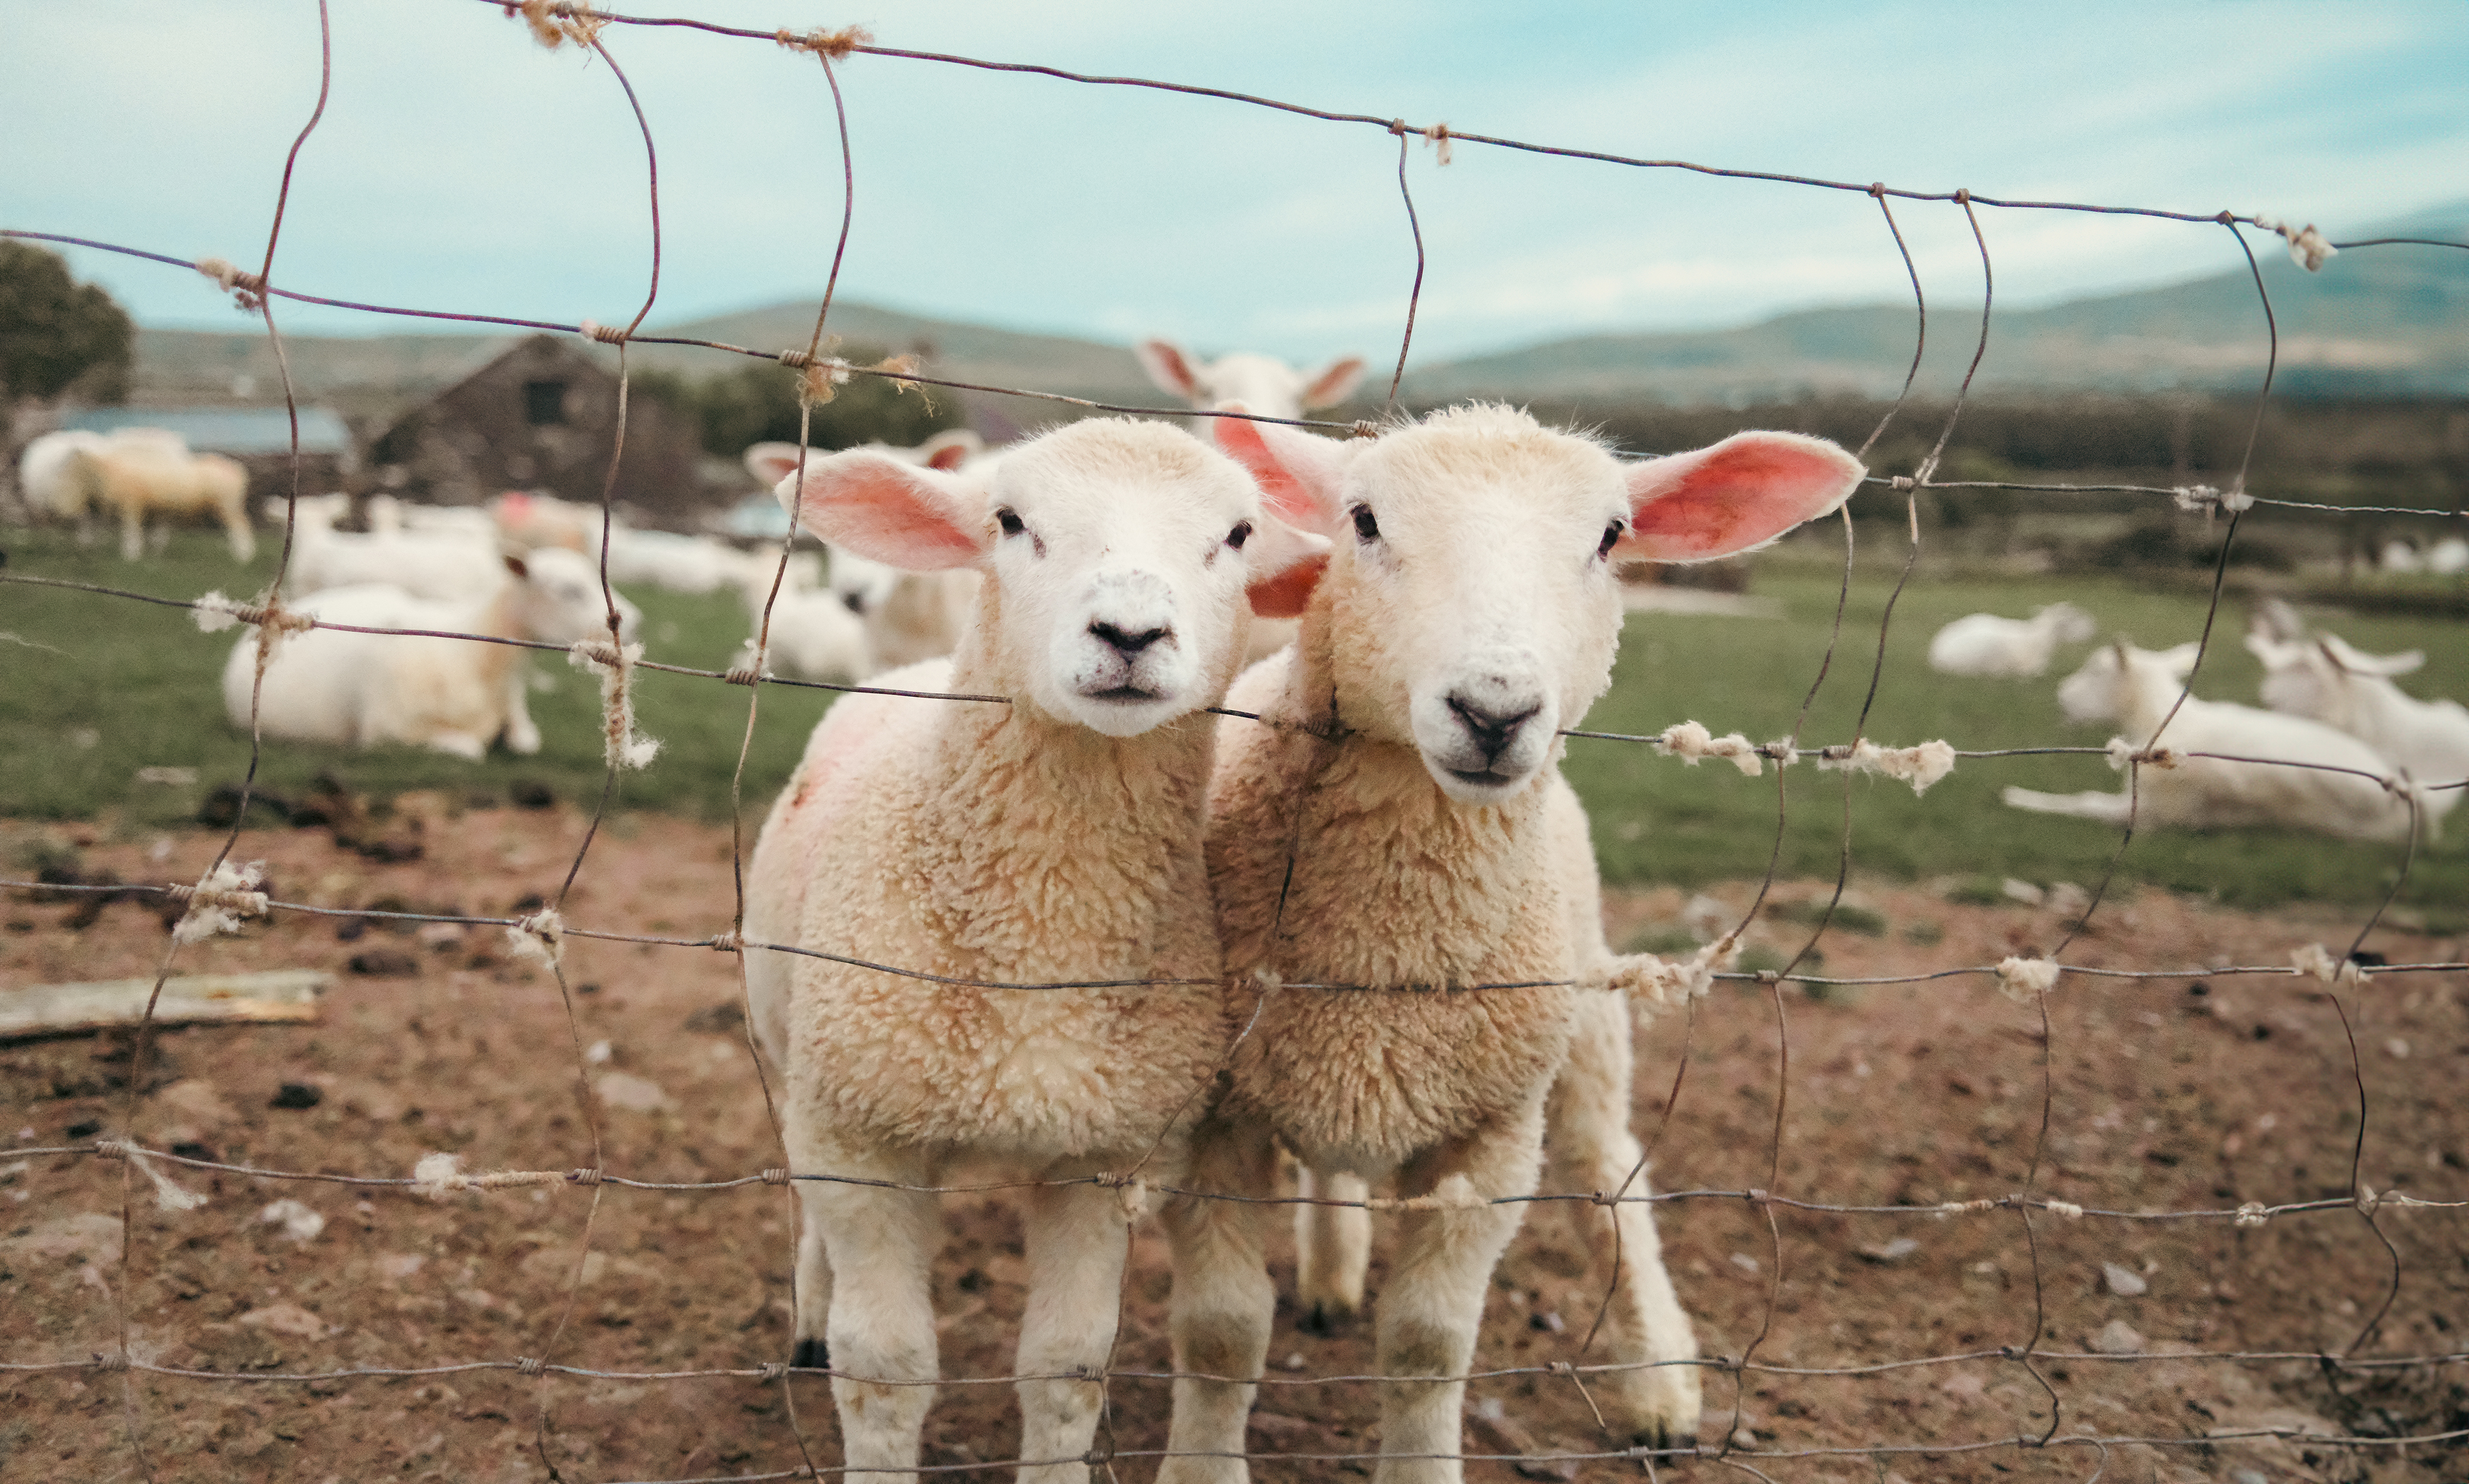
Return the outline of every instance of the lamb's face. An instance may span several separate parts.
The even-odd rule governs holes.
[[[1629,507],[1618,464],[1594,444],[1518,421],[1421,427],[1392,434],[1351,461],[1328,579],[1338,719],[1351,729],[1416,747],[1435,783],[1454,800],[1479,805],[1502,802],[1531,785],[1555,755],[1558,729],[1582,715],[1607,684],[1623,613],[1610,550],[1627,526]]]
[[[528,636],[552,643],[570,644],[607,636],[607,615],[596,562],[563,547],[542,547],[507,564],[519,585],[521,621]],[[640,612],[635,605],[612,589],[623,639],[632,641],[639,626]]]
[[[1091,420],[1019,445],[989,473],[938,471],[862,449],[809,462],[801,501],[792,474],[775,492],[814,533],[836,545],[911,571],[974,566],[987,578],[979,620],[992,628],[963,641],[963,653],[981,652],[1021,701],[1108,736],[1133,736],[1215,701],[1231,682],[1254,608],[1275,612],[1284,588],[1270,579],[1292,575],[1326,553],[1327,543],[1263,514],[1255,485],[1240,468],[1178,427],[1120,420]]]
[[[2088,723],[2114,719],[2121,714],[2129,647],[2113,643],[2092,651],[2080,668],[2060,684],[2056,696],[2065,715],[2075,723]]]
[[[899,569],[837,547],[830,553],[829,584],[832,592],[849,611],[863,617],[879,611],[890,599],[903,574]]]
[[[1215,701],[1231,682],[1249,628],[1246,585],[1263,521],[1256,488],[1239,468],[1180,430],[1161,424],[1085,423],[1054,433],[1007,458],[992,482],[987,511],[993,539],[982,568],[996,590],[997,625],[987,639],[1040,709],[1109,736],[1132,736]]]

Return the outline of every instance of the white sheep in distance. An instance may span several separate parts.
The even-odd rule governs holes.
[[[358,534],[336,531],[334,523],[348,508],[348,495],[302,497],[294,517],[292,552],[284,574],[284,590],[292,596],[370,584],[392,586],[426,601],[463,604],[485,598],[503,585],[506,574],[496,538],[466,530],[442,530]],[[282,501],[267,501],[267,518],[279,525],[284,517]]]
[[[864,623],[870,664],[878,671],[897,668],[951,653],[978,601],[979,575],[967,568],[914,572],[869,559],[861,554],[835,546],[831,549],[828,578],[831,592]],[[964,429],[942,433],[911,449],[869,445],[869,450],[912,466],[947,472],[966,470],[990,480],[1003,455],[986,451],[977,435]],[[747,448],[744,464],[759,480],[775,487],[796,472],[800,450],[795,443],[761,443]],[[807,467],[830,455],[823,450],[807,449]]]
[[[1135,353],[1153,382],[1202,411],[1224,410],[1227,402],[1239,402],[1249,413],[1271,418],[1300,419],[1305,411],[1340,404],[1355,390],[1366,366],[1361,356],[1341,357],[1307,375],[1270,355],[1234,352],[1211,361],[1201,361],[1174,342],[1158,337],[1140,342]],[[1205,434],[1212,419],[1194,419],[1195,429]]]
[[[2272,711],[2314,719],[2358,739],[2426,788],[2421,799],[2429,838],[2439,833],[2440,820],[2459,803],[2463,789],[2451,786],[2469,778],[2469,709],[2451,699],[2421,700],[2401,690],[2390,677],[2418,670],[2425,658],[2420,651],[2382,656],[2364,653],[2329,632],[2293,642],[2273,638],[2260,619],[2245,642],[2266,668],[2260,697]]]
[[[2425,560],[2425,571],[2438,576],[2456,576],[2469,571],[2469,538],[2454,536],[2437,540],[2428,551]]]
[[[257,712],[265,736],[342,745],[414,744],[478,761],[500,735],[511,752],[535,753],[542,741],[526,706],[529,651],[517,647],[433,636],[360,633],[321,628],[289,636],[275,650],[264,678]],[[322,590],[295,606],[327,623],[572,643],[607,636],[606,607],[595,569],[582,557],[555,548],[503,560],[507,578],[496,593],[473,603],[423,601],[390,585],[362,585]],[[249,725],[259,635],[254,628],[236,646],[223,674],[223,696],[232,724],[245,731]],[[623,631],[630,636],[640,616],[622,597],[616,599]]]
[[[80,521],[81,528],[89,513],[85,487],[70,475],[70,455],[78,449],[141,448],[184,455],[189,451],[184,437],[173,431],[148,427],[125,427],[103,433],[68,428],[41,434],[29,441],[19,455],[19,491],[33,514]]]
[[[20,470],[32,466],[30,486],[40,485],[54,513],[81,518],[95,511],[117,514],[121,528],[121,556],[134,561],[144,553],[144,529],[149,518],[211,515],[224,527],[234,559],[244,563],[255,557],[255,541],[246,508],[247,471],[239,461],[220,454],[192,452],[177,434],[156,429],[124,429],[112,435],[47,434],[65,441],[28,450]]]
[[[2366,743],[2320,722],[2234,703],[2179,696],[2200,652],[2194,642],[2163,651],[2146,651],[2119,640],[2096,649],[2057,690],[2061,707],[2074,722],[2115,721],[2126,735],[2111,744],[2115,755],[2156,744],[2177,754],[2203,752],[2273,762],[2232,762],[2218,758],[2174,757],[2172,765],[2145,765],[2139,768],[2139,802],[2131,791],[2055,794],[2008,786],[2003,802],[2019,809],[2122,824],[2132,817],[2143,824],[2198,830],[2274,825],[2368,840],[2405,840],[2411,831],[2410,784],[2390,792],[2379,780],[2393,776],[2393,766]]]
[[[1258,479],[1273,509],[1336,541],[1294,648],[1247,673],[1228,701],[1268,721],[1222,720],[1207,847],[1237,1040],[1224,1092],[1193,1138],[1191,1188],[1253,1199],[1272,1194],[1279,1143],[1315,1171],[1396,1181],[1407,1207],[1378,1309],[1376,1369],[1383,1381],[1380,1480],[1456,1480],[1465,1373],[1493,1268],[1537,1186],[1549,1107],[1555,1190],[1619,1190],[1643,1162],[1629,1118],[1630,1007],[1613,990],[1587,820],[1559,771],[1560,737],[1607,686],[1623,620],[1619,560],[1703,560],[1753,548],[1841,504],[1863,470],[1835,445],[1789,434],[1743,433],[1707,449],[1625,467],[1586,436],[1548,430],[1511,408],[1469,405],[1368,441],[1334,442],[1279,425],[1220,419],[1216,436]],[[1164,1484],[1240,1480],[1250,1381],[1263,1370],[1275,1302],[1263,1261],[1263,1209],[1244,1200],[1173,1199],[1175,1404]],[[1621,1278],[1605,1326],[1614,1371],[1588,1383],[1620,1432],[1658,1442],[1694,1433],[1700,1407],[1695,1334],[1662,1267],[1650,1206],[1576,1207],[1604,1276],[1618,1242]]]
[[[1929,666],[1940,673],[1977,677],[2035,677],[2044,674],[2058,646],[2090,640],[2095,630],[2092,617],[2073,605],[2061,602],[2039,608],[2030,619],[2018,620],[1988,613],[1973,613],[1950,622],[1931,638],[1927,653]]]
[[[794,1171],[864,1180],[801,1179],[796,1361],[832,1363],[849,1479],[878,1484],[914,1470],[937,1368],[931,1265],[939,1244],[936,1184],[950,1160],[989,1161],[1027,1179],[1068,1180],[1110,1173],[1165,1184],[1180,1176],[1188,1128],[1229,1038],[1201,833],[1215,732],[1196,711],[1219,700],[1235,671],[1248,606],[1290,607],[1327,546],[1268,515],[1245,472],[1177,427],[1108,419],[1076,422],[1017,446],[990,481],[854,449],[808,462],[798,510],[806,528],[832,544],[917,570],[971,566],[984,575],[979,609],[953,656],[892,673],[886,684],[1010,697],[1007,704],[850,695],[829,711],[766,823],[748,877],[747,935],[959,979],[1008,982],[1201,981],[1088,989],[992,990],[928,981],[800,955],[750,951],[745,969],[757,1038],[784,1072],[783,1132]],[[1097,1375],[1108,1362],[1137,1188],[1091,1183],[1039,1187],[1024,1211],[1031,1283],[1016,1365],[1022,1376]],[[1034,1484],[1084,1479],[1102,1386],[1076,1379],[1020,1381],[1021,1458],[1073,1461],[1019,1472]]]
[[[787,570],[782,572],[780,554],[770,550],[741,556],[739,578],[750,619],[750,657],[754,634],[760,632],[768,603],[771,614],[767,661],[774,673],[801,679],[850,684],[874,673],[865,625],[834,592],[819,583],[813,553],[792,553]]]
[[[611,583],[647,583],[668,591],[699,596],[740,584],[745,569],[745,557],[738,550],[711,537],[617,526],[611,531],[608,545],[608,573]]]

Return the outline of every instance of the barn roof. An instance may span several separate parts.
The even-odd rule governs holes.
[[[157,427],[178,434],[195,449],[242,456],[288,452],[291,445],[288,416],[283,408],[175,407],[106,407],[72,412],[61,419],[62,428],[105,433],[127,427]],[[352,436],[343,420],[330,408],[305,407],[299,411],[300,447],[305,454],[334,454],[349,461],[355,451]]]

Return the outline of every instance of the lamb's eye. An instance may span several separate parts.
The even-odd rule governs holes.
[[[1375,517],[1367,506],[1358,505],[1352,509],[1352,521],[1360,542],[1369,543],[1379,538],[1380,533]]]
[[[1227,545],[1235,550],[1241,550],[1253,532],[1253,523],[1247,520],[1237,523],[1230,532],[1226,538]]]
[[[1616,519],[1605,527],[1597,554],[1599,558],[1607,558],[1625,532],[1625,523]]]
[[[1009,537],[1024,534],[1026,528],[1024,523],[1014,511],[1006,507],[998,509],[996,515],[999,528],[1004,536]]]

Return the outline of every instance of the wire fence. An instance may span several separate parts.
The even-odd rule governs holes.
[[[2176,1363],[2211,1367],[2307,1366],[2340,1377],[2410,1374],[2431,1379],[2469,1362],[2469,1350],[2377,1354],[2369,1348],[2402,1290],[2404,1261],[2385,1224],[2395,1213],[2444,1225],[2457,1247],[2469,1238],[2469,1202],[2375,1192],[2360,1178],[2374,1101],[2351,1017],[2356,999],[2389,976],[2469,971],[2469,961],[2384,964],[2360,951],[2410,878],[2419,831],[2397,852],[2393,884],[2345,950],[2303,952],[2292,963],[2187,963],[2126,969],[2068,962],[2065,954],[2108,900],[2119,862],[2134,837],[2144,772],[2204,759],[2367,776],[2407,802],[2412,821],[2433,791],[2469,788],[2469,778],[2405,781],[2317,762],[2157,745],[2167,721],[2136,746],[1881,747],[1867,734],[1886,657],[1886,633],[1923,545],[1917,501],[1924,491],[1998,489],[2061,499],[2078,493],[2128,493],[2227,518],[2195,670],[2208,650],[2241,518],[2253,508],[2365,510],[2254,496],[2246,487],[2279,356],[2279,333],[2250,229],[2284,238],[2294,256],[2317,268],[2331,250],[2469,249],[2469,244],[2402,238],[2328,243],[2312,227],[2297,229],[2255,215],[1990,197],[1652,160],[1307,106],[1153,79],[1090,76],[1038,65],[878,46],[859,29],[751,31],[685,18],[604,12],[542,0],[498,5],[544,45],[589,51],[625,93],[643,138],[650,210],[649,283],[641,305],[622,328],[404,308],[295,289],[276,281],[277,259],[294,163],[323,118],[333,83],[331,26],[320,2],[323,70],[317,105],[287,155],[265,245],[254,270],[55,232],[10,227],[0,237],[61,243],[196,269],[262,320],[282,371],[292,423],[292,475],[278,576],[256,599],[186,599],[19,572],[0,573],[0,582],[68,588],[98,598],[187,609],[203,626],[256,626],[261,655],[252,693],[251,763],[233,823],[197,883],[143,887],[0,882],[31,892],[149,894],[183,910],[152,976],[124,1090],[109,1129],[92,1141],[16,1149],[10,1158],[120,1167],[121,1270],[107,1290],[116,1347],[92,1355],[0,1358],[0,1374],[117,1379],[121,1437],[146,1478],[178,1471],[162,1448],[160,1418],[150,1416],[136,1376],[213,1383],[221,1387],[307,1386],[363,1379],[426,1380],[500,1371],[537,1383],[531,1444],[540,1464],[564,1478],[549,1443],[562,1381],[575,1378],[631,1383],[750,1381],[777,1390],[797,1467],[757,1473],[694,1473],[697,1484],[845,1473],[798,1417],[797,1377],[911,1386],[938,1383],[766,1361],[674,1371],[591,1368],[562,1358],[570,1340],[603,1195],[610,1188],[693,1196],[805,1182],[884,1187],[947,1197],[1095,1185],[1129,1195],[1391,1212],[1432,1208],[1430,1195],[1267,1198],[1152,1179],[1141,1166],[1070,1178],[914,1185],[786,1164],[689,1181],[644,1180],[611,1167],[563,951],[566,939],[732,954],[744,1000],[746,954],[796,955],[936,985],[1066,993],[1088,990],[1210,985],[1216,979],[1161,978],[1019,981],[949,976],[834,951],[830,944],[750,939],[746,930],[744,772],[767,685],[1006,705],[1010,698],[790,680],[769,674],[772,608],[785,581],[788,538],[758,623],[750,661],[724,672],[640,660],[621,636],[615,591],[608,584],[608,493],[626,438],[628,347],[647,343],[749,356],[798,371],[812,402],[850,377],[1041,400],[1085,411],[1188,418],[1189,409],[1119,405],[1021,386],[992,386],[928,376],[905,364],[865,366],[825,354],[828,325],[852,217],[856,165],[850,158],[837,68],[858,58],[1034,75],[1073,85],[1203,97],[1309,117],[1337,128],[1373,128],[1396,138],[1400,196],[1417,247],[1395,367],[1381,420],[1355,422],[1256,418],[1364,439],[1395,425],[1425,263],[1408,170],[1417,142],[1433,146],[1439,164],[1453,147],[1584,160],[1869,195],[1909,277],[1915,308],[1915,348],[1903,391],[1858,450],[1864,458],[1905,409],[1929,331],[1929,307],[1896,214],[1897,206],[1952,206],[1963,215],[1978,252],[1984,285],[1974,344],[1961,386],[1927,452],[1909,472],[1870,474],[1865,482],[1911,501],[1907,541],[1852,738],[1833,742],[1804,742],[1811,708],[1845,642],[1854,530],[1847,514],[1843,578],[1834,627],[1796,722],[1784,739],[1756,744],[1689,723],[1650,734],[1567,729],[1568,738],[1774,766],[1777,852],[1789,812],[1787,765],[1809,761],[1840,768],[1845,801],[1841,868],[1801,947],[1779,969],[1742,971],[1701,961],[1703,976],[1765,989],[1773,1009],[1778,1091],[1763,1187],[1644,1192],[1643,1164],[1617,1190],[1542,1191],[1490,1204],[1695,1206],[1730,1203],[1771,1238],[1762,1317],[1741,1354],[1649,1363],[1695,1366],[1736,1381],[1731,1404],[1710,1404],[1701,1441],[1636,1446],[1606,1428],[1600,1449],[1389,1455],[1498,1461],[1522,1468],[1630,1464],[1651,1476],[1657,1465],[1696,1459],[1764,1480],[1769,1470],[1843,1459],[1883,1472],[1904,1458],[2062,1457],[2072,1476],[2099,1478],[2119,1449],[2207,1450],[2243,1440],[2289,1440],[2340,1455],[2450,1460],[2457,1467],[2469,1427],[2325,1434],[2297,1426],[2218,1428],[2196,1436],[2105,1431],[2069,1416],[2047,1374],[2055,1367]],[[590,1155],[581,1167],[462,1172],[450,1159],[408,1174],[290,1168],[222,1161],[148,1145],[142,1136],[156,1007],[183,949],[243,918],[294,914],[499,928],[527,946],[555,982],[570,1037]],[[608,638],[571,647],[478,633],[338,625],[286,606],[279,595],[297,535],[298,401],[277,320],[288,303],[361,310],[374,315],[542,330],[615,346],[620,365],[599,551]],[[600,796],[557,895],[536,911],[511,917],[327,907],[274,897],[231,862],[265,750],[258,716],[266,658],[282,635],[319,628],[416,635],[540,650],[572,649],[603,672],[611,744]],[[149,1190],[167,1212],[196,1200],[171,1176],[180,1170],[436,1199],[464,1192],[575,1190],[588,1202],[554,1318],[532,1353],[402,1365],[238,1371],[158,1364],[130,1340],[136,1244],[129,1239]],[[2082,485],[1939,479],[1936,476],[1990,343],[1996,281],[1983,211],[2122,214],[2226,229],[2251,274],[2269,359],[2235,473],[2222,486]],[[2044,1188],[2054,1093],[2049,1002],[2060,976],[2138,982],[2158,980],[2284,979],[2316,995],[2338,1015],[2355,1084],[2355,1138],[2340,1195],[2211,1207],[2094,1206],[2059,1199]],[[836,108],[845,189],[841,232],[812,333],[805,347],[773,351],[640,332],[660,293],[660,184],[654,130],[610,44],[632,27],[696,31],[717,39],[777,45],[814,56]],[[1897,1204],[1848,1204],[1802,1199],[1779,1189],[1793,1038],[1781,988],[1987,980],[2041,1016],[2039,1127],[2021,1188],[1996,1198]],[[2106,755],[2127,774],[2130,810],[2108,871],[2048,953],[1879,975],[1837,975],[1803,971],[1842,906],[1856,850],[1848,801],[1856,771],[1908,777],[1924,765],[2041,755]],[[2324,1349],[2058,1348],[2043,1343],[2051,1276],[2041,1248],[2046,1221],[2252,1228],[2273,1221],[2345,1214],[2389,1255],[2389,1287],[2344,1346]],[[1896,1227],[1917,1220],[1962,1220],[2009,1224],[2026,1254],[2031,1300],[2022,1341],[1820,1366],[1760,1358],[1783,1303],[1786,1244],[1778,1214],[1829,1217]],[[632,674],[639,669],[748,687],[747,725],[730,794],[737,906],[730,922],[683,934],[565,921],[565,910],[616,794],[632,729]],[[1745,1380],[1878,1377],[1989,1363],[2013,1367],[2045,1393],[2044,1425],[2010,1436],[1880,1436],[1826,1447],[1766,1447],[1741,1427]],[[1025,1379],[1115,1384],[1186,1379],[1252,1381],[1274,1393],[1350,1384],[1430,1381],[1431,1375],[1221,1375],[1118,1365],[1048,1376],[943,1377],[941,1386],[1011,1385]],[[1475,1365],[1456,1380],[1557,1381],[1574,1387],[1600,1419],[1588,1382],[1636,1366],[1583,1359],[1585,1346],[1540,1365]],[[1118,1447],[1111,1427],[1085,1456],[931,1464],[922,1474],[1081,1463],[1115,1477],[1115,1464],[1166,1456],[1163,1450]],[[1238,1457],[1303,1468],[1377,1462],[1377,1451],[1246,1451]],[[782,1115],[748,1018],[748,1064],[778,1147]],[[1580,984],[1548,979],[1445,987],[1464,993]],[[1777,883],[1772,861],[1731,942],[1764,907]],[[2374,506],[2372,512],[2457,521],[2461,513]],[[1678,1078],[1661,1098],[1663,1129],[1683,1094]],[[1292,992],[1397,988],[1292,982]],[[1251,711],[1211,708],[1218,716],[1274,725]],[[2192,693],[2193,674],[2178,695],[2181,707]],[[1324,729],[1324,741],[1342,742],[1346,734]]]

